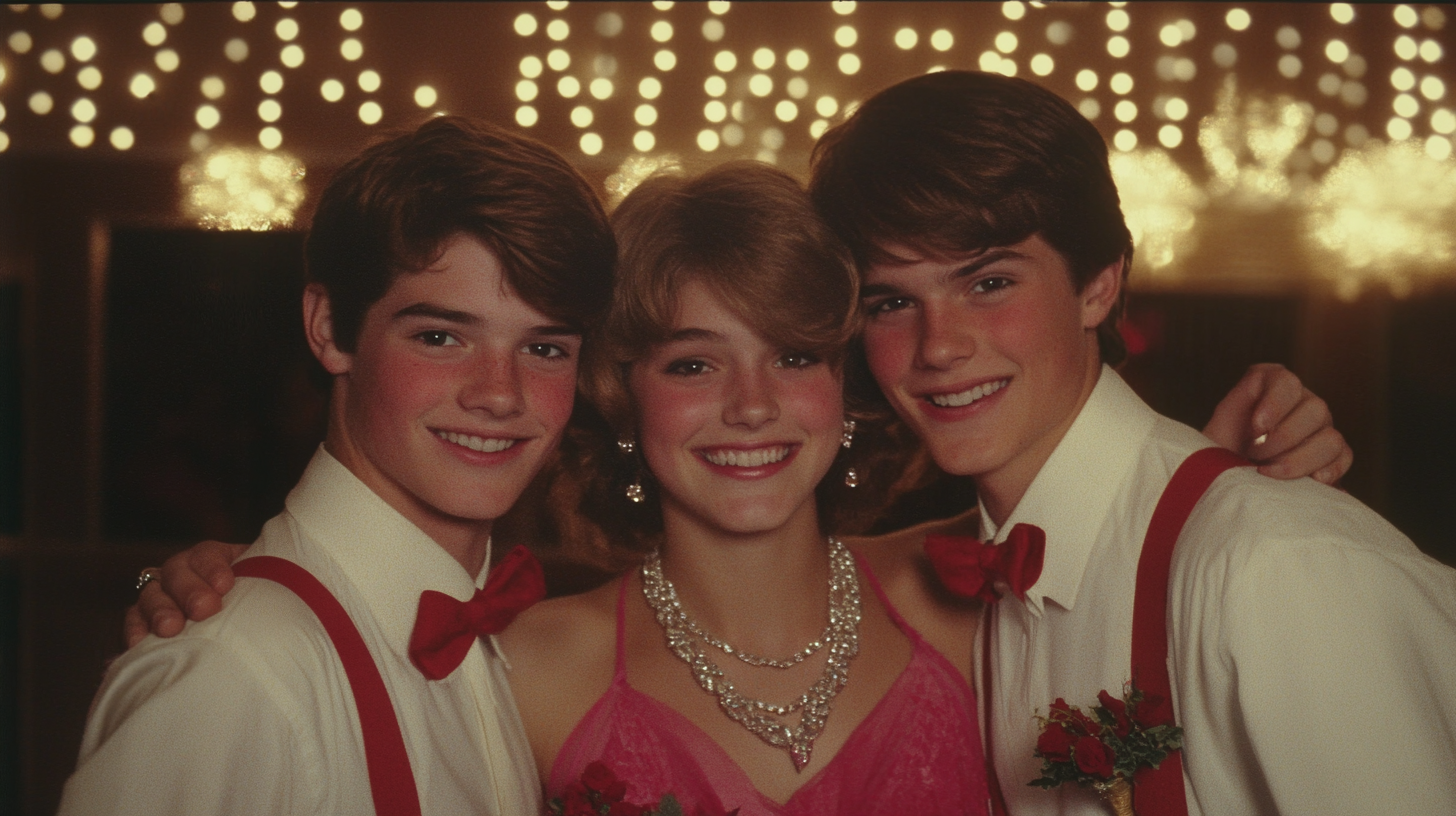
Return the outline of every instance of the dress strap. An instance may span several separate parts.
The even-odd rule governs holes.
[[[917,630],[903,618],[887,596],[880,582],[864,558],[859,553],[851,551],[858,569],[865,577],[879,601],[884,608],[894,624],[917,645],[923,642],[923,638]]]
[[[625,657],[625,630],[626,604],[629,581],[632,571],[628,570],[621,577],[617,607],[616,639],[614,673],[614,682],[624,680],[626,672]]]
[[[418,816],[421,812],[416,784],[392,701],[376,664],[356,626],[338,600],[316,577],[294,562],[271,556],[256,556],[239,562],[233,566],[234,575],[272,580],[293,592],[310,607],[324,628],[341,660],[354,697],[363,736],[366,762],[375,810],[379,816]]]

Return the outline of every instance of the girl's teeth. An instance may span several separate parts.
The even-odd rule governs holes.
[[[498,452],[508,449],[516,443],[516,439],[487,438],[450,432],[437,432],[438,436],[446,441],[480,452]]]
[[[967,391],[948,395],[934,395],[930,397],[932,403],[941,407],[961,407],[972,403],[999,390],[1009,383],[1009,380],[1001,380],[977,386]]]
[[[781,461],[786,457],[788,449],[785,445],[777,447],[747,451],[728,450],[707,452],[704,457],[711,463],[718,466],[745,467],[759,467]]]

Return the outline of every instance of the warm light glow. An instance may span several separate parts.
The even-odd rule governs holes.
[[[1413,60],[1419,55],[1419,47],[1413,38],[1403,35],[1395,40],[1394,45],[1394,51],[1400,59],[1408,61]]]
[[[1348,46],[1341,40],[1336,39],[1328,42],[1325,49],[1325,55],[1330,61],[1338,64],[1346,61],[1350,54]]]
[[[1401,118],[1392,118],[1387,123],[1387,134],[1392,141],[1403,141],[1409,139],[1413,133],[1413,128],[1408,120]]]
[[[548,66],[553,70],[558,72],[566,70],[571,65],[571,59],[570,55],[566,50],[557,48],[552,50],[548,53],[546,61]]]
[[[1165,46],[1172,47],[1176,47],[1182,44],[1183,40],[1183,34],[1179,27],[1175,24],[1167,24],[1160,29],[1159,37],[1161,41]]]
[[[772,50],[767,48],[760,48],[755,50],[752,56],[752,61],[755,67],[763,71],[771,69],[776,62],[776,56]]]
[[[731,3],[726,0],[711,0],[706,4],[711,14],[718,15],[724,14],[731,8]]]
[[[194,118],[199,127],[205,130],[210,130],[216,127],[220,122],[221,116],[217,108],[211,105],[202,105],[196,110]]]
[[[710,129],[706,129],[699,132],[697,139],[697,144],[700,150],[707,152],[715,151],[719,147],[720,141],[719,134],[715,131]]]
[[[341,12],[339,20],[341,27],[347,31],[356,31],[363,26],[363,15],[357,8],[350,8]]]
[[[1443,55],[1443,50],[1441,45],[1433,39],[1429,39],[1422,42],[1419,49],[1419,53],[1422,59],[1428,63],[1434,63],[1440,60]]]
[[[535,108],[527,105],[518,107],[515,116],[516,122],[523,127],[533,127],[539,120],[539,114]]]
[[[246,0],[240,0],[239,2],[235,2],[232,7],[232,13],[235,19],[241,22],[250,22],[256,15],[256,9],[253,3]]]
[[[517,82],[515,89],[516,96],[520,101],[527,102],[532,101],[539,95],[539,89],[537,85],[534,81],[524,79]],[[563,84],[567,78],[563,78]],[[568,96],[564,92],[562,96]]]
[[[128,87],[132,95],[139,99],[145,98],[153,93],[156,89],[156,83],[148,74],[142,73],[138,73],[131,80]]]
[[[291,41],[297,37],[299,33],[299,24],[294,20],[290,18],[282,18],[275,25],[275,34],[281,41]]]
[[[519,71],[523,77],[534,79],[540,76],[544,69],[544,65],[539,57],[532,55],[523,58],[520,62],[519,67]]]
[[[77,148],[86,148],[90,146],[94,143],[95,135],[94,131],[89,125],[79,124],[70,128],[69,135],[70,140]]]
[[[1206,206],[1207,198],[1165,150],[1152,149],[1136,150],[1119,148],[1123,151],[1110,156],[1110,165],[1117,187],[1125,219],[1136,248],[1137,260],[1133,270],[1135,275],[1150,275],[1155,278],[1170,278],[1176,270],[1174,261],[1192,251],[1197,213]]]
[[[1130,15],[1126,10],[1119,8],[1115,8],[1107,13],[1105,18],[1107,27],[1111,30],[1117,32],[1126,31],[1130,23]]]
[[[724,50],[717,53],[714,57],[714,66],[719,72],[728,73],[734,70],[737,64],[737,57],[733,52]]]
[[[94,66],[86,66],[77,73],[77,81],[80,86],[87,90],[95,90],[101,86],[103,80],[103,76],[100,70]],[[0,65],[0,84],[3,84],[5,77],[5,70],[3,65]]]
[[[659,50],[654,56],[654,64],[657,69],[664,72],[670,71],[676,66],[676,56],[672,51],[666,50]]]
[[[1124,99],[1118,102],[1114,108],[1114,115],[1120,122],[1127,123],[1131,122],[1136,119],[1138,112],[1137,104],[1132,101]]]
[[[1237,62],[1237,50],[1231,45],[1227,43],[1221,43],[1213,49],[1212,56],[1215,64],[1225,69],[1230,68]]]
[[[371,69],[360,73],[357,79],[360,89],[367,93],[373,93],[379,90],[382,83],[382,79],[378,72]]]
[[[1348,3],[1332,3],[1330,9],[1331,17],[1337,22],[1341,24],[1349,24],[1355,17],[1355,12],[1353,6]]]
[[[952,33],[945,29],[940,29],[931,34],[930,43],[935,50],[943,52],[949,50],[954,44],[954,37]]]
[[[538,22],[535,16],[529,13],[521,13],[514,19],[513,28],[518,35],[524,37],[532,36],[538,29]]]
[[[1082,69],[1076,75],[1075,82],[1078,88],[1085,92],[1089,92],[1095,89],[1098,84],[1098,76],[1092,69]]]
[[[71,48],[72,57],[81,62],[86,62],[92,59],[97,53],[97,46],[95,42],[92,38],[85,36],[81,36],[72,41]]]
[[[1107,42],[1107,50],[1109,54],[1115,58],[1121,58],[1127,56],[1130,51],[1130,43],[1125,37],[1119,36],[1113,36]]]
[[[1432,135],[1425,141],[1425,151],[1427,156],[1432,159],[1438,161],[1444,161],[1452,155],[1452,144],[1450,139],[1442,136]]]
[[[1169,124],[1161,127],[1158,132],[1159,140],[1162,145],[1170,149],[1175,148],[1183,141],[1183,134],[1182,129],[1175,125]]]
[[[648,127],[656,123],[658,116],[656,107],[650,104],[639,104],[634,111],[634,120],[640,125],[644,127]]]
[[[382,107],[376,102],[371,100],[363,103],[359,106],[358,114],[360,121],[367,125],[377,124],[382,118]]]
[[[1020,20],[1025,16],[1026,12],[1025,4],[1016,0],[1009,0],[1002,3],[1002,12],[1005,17],[1010,20]]]
[[[1373,142],[1358,150],[1346,150],[1343,157],[1321,180],[1304,218],[1306,239],[1313,251],[1329,261],[1311,267],[1332,280],[1340,296],[1353,299],[1366,285],[1382,283],[1398,296],[1407,295],[1421,280],[1450,275],[1456,255],[1456,163],[1427,155],[1425,146],[1411,141],[1391,145]]]
[[[798,115],[798,106],[793,102],[789,100],[781,100],[775,107],[775,116],[781,121],[786,123],[794,120]]]
[[[853,26],[845,25],[839,27],[835,32],[834,37],[836,44],[843,48],[848,48],[853,46],[857,41],[857,31]]]
[[[166,27],[160,22],[155,21],[148,24],[143,28],[142,35],[143,40],[148,46],[156,47],[165,42],[168,33]]]
[[[89,98],[81,97],[74,101],[71,107],[71,115],[77,122],[84,123],[89,123],[94,120],[98,112],[95,104]]]
[[[171,72],[176,70],[180,64],[180,59],[176,51],[169,49],[162,49],[156,53],[154,61],[159,69],[165,72]]]
[[[604,77],[599,77],[591,81],[589,88],[589,93],[595,98],[599,100],[605,100],[611,97],[614,91],[614,85],[612,81]]]
[[[576,106],[571,112],[569,118],[573,125],[579,128],[585,128],[590,126],[594,120],[594,116],[592,110],[585,106]]]
[[[901,28],[894,34],[894,42],[896,46],[903,50],[909,50],[915,47],[918,42],[918,35],[913,29],[907,28]]]
[[[856,7],[854,0],[832,0],[831,5],[832,10],[837,14],[842,15],[847,15],[853,13]]]
[[[280,60],[286,67],[293,68],[297,68],[301,66],[305,60],[305,54],[301,46],[296,44],[291,44],[284,47],[280,53]]]
[[[764,97],[772,93],[774,84],[771,78],[765,74],[755,74],[750,79],[748,85],[750,92],[754,95],[760,97]]]
[[[1403,93],[1396,96],[1393,102],[1393,109],[1400,117],[1411,118],[1419,114],[1420,105],[1416,98],[1408,94]]]
[[[1249,27],[1252,21],[1249,12],[1241,8],[1235,8],[1228,11],[1225,16],[1225,21],[1229,28],[1235,31],[1244,31]]]
[[[565,20],[557,19],[547,24],[546,29],[546,34],[548,38],[554,41],[563,41],[570,35],[570,26]]]
[[[839,70],[846,75],[852,75],[858,72],[861,67],[861,61],[857,55],[850,53],[846,53],[841,55],[838,61]]]
[[[282,110],[281,105],[276,99],[263,99],[259,104],[257,111],[259,118],[265,122],[275,122],[281,118]]]
[[[11,33],[7,39],[7,43],[14,52],[20,54],[24,54],[29,52],[33,46],[33,40],[31,36],[28,32],[22,30]]]
[[[1034,55],[1030,63],[1031,70],[1038,76],[1046,76],[1052,73],[1054,66],[1054,62],[1052,57],[1043,53]]]
[[[661,43],[667,42],[671,40],[673,35],[673,27],[668,21],[662,20],[654,22],[650,29],[650,35],[654,41]]]
[[[655,137],[652,131],[642,130],[635,133],[632,141],[634,149],[643,153],[650,152],[655,146]]]
[[[1279,73],[1283,76],[1290,79],[1296,78],[1302,72],[1302,62],[1298,57],[1292,54],[1286,54],[1280,57],[1277,65]]]
[[[263,92],[269,94],[276,94],[280,92],[285,84],[282,76],[279,72],[270,70],[265,72],[260,76],[259,85]]]
[[[1204,117],[1200,125],[1198,141],[1213,177],[1208,186],[1209,192],[1215,195],[1235,195],[1242,204],[1261,207],[1289,198],[1292,188],[1286,164],[1297,146],[1303,142],[1313,119],[1312,105],[1281,96],[1271,100],[1254,97],[1241,105],[1233,83],[1229,80],[1220,92],[1214,114]]]
[[[413,97],[416,104],[422,108],[427,108],[435,105],[438,100],[438,93],[432,86],[426,85],[422,85],[416,88]]]
[[[998,51],[1004,54],[1008,54],[1014,52],[1018,45],[1018,39],[1014,33],[1008,31],[1004,31],[997,34],[995,41],[995,45]]]
[[[354,38],[348,38],[341,43],[340,52],[344,59],[348,61],[357,61],[363,56],[364,50],[362,42]]]
[[[41,54],[40,63],[43,69],[49,73],[56,74],[65,69],[66,60],[64,54],[57,49],[50,49]]]
[[[109,141],[113,148],[122,151],[130,150],[135,144],[135,134],[130,128],[123,126],[114,127],[109,136]]]
[[[46,115],[50,113],[54,106],[54,101],[50,94],[44,91],[39,91],[32,94],[28,99],[28,106],[32,112],[38,115]]]
[[[786,85],[786,89],[790,97],[797,99],[803,99],[808,93],[809,88],[807,80],[802,77],[797,76],[790,79]]]
[[[345,87],[343,83],[336,79],[331,78],[323,82],[321,86],[321,95],[326,101],[333,102],[338,102],[345,96]]]
[[[1416,26],[1419,22],[1419,17],[1413,8],[1408,5],[1401,4],[1396,6],[1393,10],[1393,16],[1395,21],[1401,26],[1405,28],[1411,28]]]
[[[1119,131],[1114,135],[1113,142],[1118,151],[1127,152],[1134,150],[1137,146],[1138,140],[1136,135],[1132,130],[1124,129]]]
[[[183,204],[184,213],[205,228],[228,230],[267,230],[291,227],[295,212],[305,198],[304,166],[294,158],[284,153],[232,148],[221,148],[200,157],[184,166],[180,175],[183,188],[187,191]],[[267,127],[260,135],[260,142],[277,140],[271,151],[281,144],[281,134]]]
[[[1173,97],[1168,100],[1164,107],[1164,112],[1167,117],[1174,121],[1181,121],[1186,118],[1189,112],[1189,104],[1184,100],[1177,97]]]
[[[557,87],[558,94],[562,97],[569,99],[574,98],[580,93],[581,87],[580,83],[575,77],[565,76],[558,80]],[[534,83],[531,83],[532,87],[533,99],[534,97]],[[518,82],[518,98],[520,85]]]
[[[808,67],[810,60],[808,53],[801,49],[793,49],[788,52],[785,57],[785,63],[788,68],[793,71],[803,71]]]
[[[239,38],[232,38],[224,45],[224,55],[231,61],[235,63],[241,62],[247,59],[249,52],[249,48],[246,42]]]
[[[704,83],[704,90],[706,94],[712,97],[719,97],[723,96],[727,89],[727,84],[723,77],[714,75],[707,78]]]
[[[1115,94],[1124,95],[1130,92],[1135,85],[1131,76],[1124,72],[1120,72],[1113,75],[1109,81],[1109,87]]]
[[[1297,48],[1302,43],[1302,38],[1297,29],[1292,26],[1285,25],[1277,30],[1275,40],[1284,49],[1289,50]]]
[[[680,162],[675,156],[664,155],[655,157],[641,156],[630,156],[605,180],[604,187],[608,195],[609,203],[613,206],[617,205],[642,182],[657,173],[681,171],[682,167]],[[638,146],[642,152],[650,151],[651,146],[644,149]]]
[[[838,112],[839,106],[837,100],[830,96],[822,96],[815,102],[815,109],[819,116],[826,118],[832,117]]]
[[[1438,133],[1449,135],[1456,131],[1456,114],[1449,109],[1441,108],[1433,112],[1431,116],[1430,123],[1431,128]]]
[[[160,9],[160,15],[165,23],[176,26],[181,23],[185,17],[185,11],[180,3],[164,3]]]
[[[1423,78],[1420,84],[1420,93],[1428,100],[1436,101],[1445,97],[1445,84],[1441,79],[1435,76],[1428,76]]]

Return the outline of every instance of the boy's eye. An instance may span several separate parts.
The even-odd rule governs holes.
[[[1012,281],[1008,277],[1000,276],[990,276],[979,280],[974,283],[972,287],[973,291],[980,293],[987,293],[1001,290],[1011,285]]]
[[[805,368],[816,364],[820,362],[820,358],[813,354],[805,352],[790,352],[781,357],[777,363],[780,368],[794,369]]]
[[[892,297],[870,302],[866,306],[866,311],[872,316],[879,315],[908,308],[911,304],[910,299],[902,297]]]
[[[702,374],[709,370],[705,361],[694,359],[672,361],[666,368],[666,373],[683,376],[694,376]]]
[[[421,340],[425,345],[439,347],[462,345],[459,340],[449,333],[444,331],[425,331],[416,335],[417,339]]]
[[[552,343],[531,343],[526,346],[527,353],[534,356],[545,358],[562,358],[568,356],[568,352],[562,347]]]

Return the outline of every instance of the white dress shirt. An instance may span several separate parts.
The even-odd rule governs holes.
[[[240,579],[219,613],[170,639],[149,638],[113,662],[91,708],[76,770],[63,792],[61,814],[369,814],[373,805],[354,696],[332,642],[310,608],[291,591],[270,580]],[[366,487],[321,447],[278,516],[269,521],[248,556],[275,555],[303,565],[333,593],[362,633],[393,701],[425,814],[539,814],[542,803],[532,757],[498,657],[490,646],[477,639],[459,668],[441,681],[428,681],[409,661],[407,650],[421,592],[430,588],[467,601],[480,585],[448,553]]]
[[[1191,515],[1173,556],[1169,598],[1170,671],[1177,720],[1184,730],[1185,787],[1190,814],[1456,815],[1456,572],[1428,557],[1378,515],[1344,493],[1309,480],[1276,481],[1239,467],[1220,476]],[[1010,596],[996,605],[992,619],[991,737],[997,773],[1012,814],[1106,814],[1093,792],[1070,784],[1048,791],[1026,785],[1040,774],[1041,761],[1031,755],[1040,729],[1032,716],[1059,697],[1088,711],[1103,688],[1118,698],[1130,674],[1132,613],[1137,562],[1153,509],[1181,460],[1210,442],[1194,430],[1152,412],[1112,369],[1104,367],[1094,394],[999,531],[982,509],[983,535],[1001,542],[1017,522],[1037,525],[1046,532],[1045,568],[1023,603]]]

